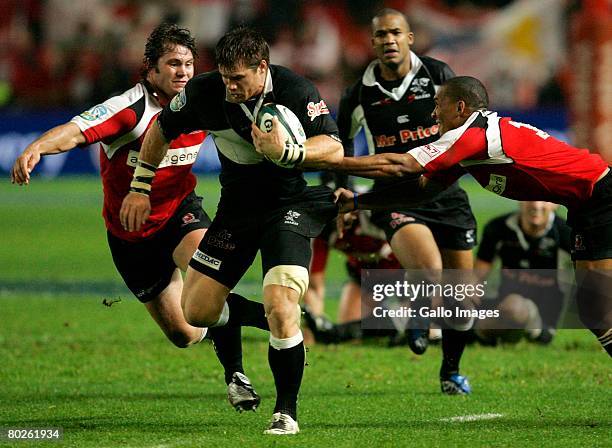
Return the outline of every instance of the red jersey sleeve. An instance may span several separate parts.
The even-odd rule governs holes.
[[[461,127],[448,131],[439,139],[435,142],[412,149],[408,153],[412,155],[420,165],[424,167],[427,172],[431,172],[446,171],[457,165],[464,160],[482,159],[487,158],[487,148],[486,129],[475,125],[475,121],[480,115],[477,111]]]

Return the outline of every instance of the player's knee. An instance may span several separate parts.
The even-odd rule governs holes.
[[[509,294],[500,304],[498,308],[504,319],[517,326],[522,327],[527,324],[534,312],[538,313],[537,307],[531,300],[523,298],[523,297],[517,294]]]
[[[308,271],[305,267],[297,265],[279,265],[269,269],[264,278],[263,284],[264,288],[271,285],[276,285],[289,288],[298,293],[298,300],[301,300],[304,296],[308,287],[309,280]]]
[[[178,348],[187,348],[193,343],[193,339],[192,335],[186,332],[178,330],[175,330],[168,333],[167,336],[169,340],[172,344]]]
[[[186,322],[190,325],[197,327],[206,327],[211,326],[218,322],[223,311],[223,303],[218,306],[214,304],[208,304],[205,306],[199,303],[187,302],[183,304],[183,312]]]

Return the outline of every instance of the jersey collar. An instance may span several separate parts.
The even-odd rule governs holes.
[[[379,90],[389,97],[398,102],[403,97],[415,76],[421,68],[423,64],[419,57],[414,52],[410,51],[411,65],[411,69],[404,78],[400,86],[394,88],[390,91],[386,89],[376,80],[375,69],[380,63],[378,59],[371,62],[366,69],[362,78],[363,85],[369,87],[378,87]]]
[[[268,67],[263,91],[260,95],[255,105],[253,114],[249,109],[244,103],[240,103],[241,108],[245,114],[251,121],[251,122],[255,122],[257,116],[260,109],[263,104],[264,99],[268,93],[272,92],[273,88],[271,72],[269,65]]]

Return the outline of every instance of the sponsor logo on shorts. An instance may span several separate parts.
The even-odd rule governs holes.
[[[577,234],[575,235],[574,246],[574,250],[577,251],[582,251],[586,250],[586,248],[584,244],[584,239],[582,234]]]
[[[330,113],[328,108],[323,99],[321,101],[315,104],[314,102],[309,102],[307,105],[307,114],[309,118],[310,116],[310,121],[314,121],[315,118],[321,115],[328,114]]]
[[[475,241],[475,231],[474,229],[470,229],[466,231],[465,237],[466,243],[471,244],[473,244]]]
[[[235,249],[236,244],[231,241],[233,235],[228,231],[224,229],[214,233],[208,231],[205,237],[207,244],[211,246],[217,247],[222,249],[230,251]]]
[[[394,229],[405,223],[412,222],[416,222],[415,218],[406,215],[404,214],[394,212],[390,214],[392,219],[389,224],[392,229]]]
[[[202,252],[198,249],[194,254],[192,258],[198,262],[202,264],[218,271],[220,268],[222,261],[213,257]]]
[[[176,112],[180,111],[185,105],[187,101],[186,96],[185,89],[182,89],[172,100],[169,106],[171,111]]]
[[[108,113],[108,109],[104,105],[100,104],[95,106],[84,112],[79,115],[82,118],[88,121],[94,121],[100,118]]]
[[[186,213],[182,218],[182,222],[183,222],[182,226],[183,226],[194,223],[200,222],[200,220],[192,213]]]
[[[489,184],[484,188],[496,194],[501,195],[505,191],[506,187],[507,178],[505,176],[494,174],[490,174]]]
[[[284,224],[295,225],[293,226],[297,226],[300,224],[296,221],[301,215],[301,214],[297,212],[290,210],[286,213],[286,214],[284,218]]]

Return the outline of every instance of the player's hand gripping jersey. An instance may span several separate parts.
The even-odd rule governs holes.
[[[201,131],[185,134],[177,134],[170,144],[170,148],[166,156],[159,166],[153,185],[151,197],[151,214],[139,232],[128,232],[124,230],[119,219],[119,212],[123,199],[128,192],[144,135],[155,118],[162,109],[156,98],[141,82],[132,88],[118,96],[113,97],[73,118],[72,122],[77,124],[86,138],[86,144],[101,142],[100,167],[104,192],[103,214],[108,230],[117,237],[129,241],[134,241],[149,237],[163,227],[183,200],[196,186],[196,178],[190,171],[206,134]]]

